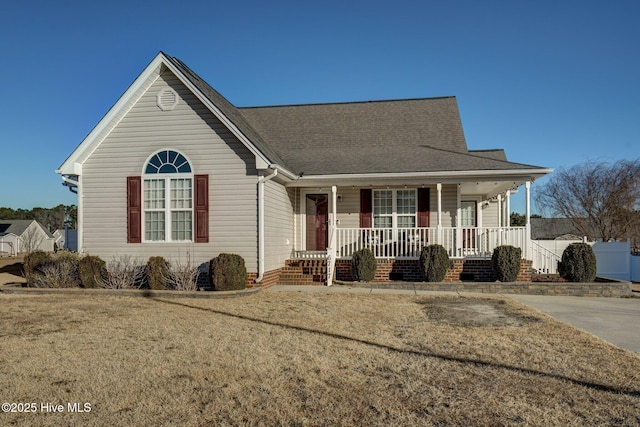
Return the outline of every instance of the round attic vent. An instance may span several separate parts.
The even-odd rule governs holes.
[[[176,92],[171,88],[165,88],[160,90],[157,96],[157,103],[158,107],[164,111],[167,110],[172,110],[178,103],[178,96]]]

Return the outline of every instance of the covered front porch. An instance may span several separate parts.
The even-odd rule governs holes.
[[[414,260],[418,258],[423,247],[432,244],[439,244],[445,247],[451,259],[486,258],[491,256],[495,248],[501,245],[521,247],[524,259],[532,259],[530,237],[530,180],[518,181],[511,179],[491,182],[467,181],[463,182],[403,183],[392,185],[338,185],[296,188],[296,240],[291,259],[326,259],[327,284],[331,284],[335,274],[337,260],[349,260],[355,252],[368,247],[379,260]],[[511,197],[521,184],[525,189],[526,210],[524,226],[512,227],[509,220]]]

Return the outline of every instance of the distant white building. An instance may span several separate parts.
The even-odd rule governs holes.
[[[72,251],[77,252],[77,230],[73,229],[57,229],[53,234],[55,244],[58,249],[63,249]]]
[[[0,256],[14,256],[21,253],[30,252],[37,250],[41,250],[47,252],[52,252],[54,249],[54,236],[48,230],[35,220],[0,220]]]

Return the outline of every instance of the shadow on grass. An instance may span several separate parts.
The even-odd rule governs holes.
[[[13,275],[22,277],[23,275],[23,263],[21,262],[15,262],[17,263],[6,265],[0,268],[0,273],[8,273]]]
[[[636,390],[625,390],[605,385],[575,379],[561,375],[543,372],[537,370],[467,358],[462,358],[415,350],[398,348],[390,345],[320,330],[271,321],[222,311],[209,308],[199,307],[184,303],[151,297],[153,301],[204,311],[233,318],[244,320],[320,335],[337,339],[359,343],[399,353],[425,357],[436,358],[445,361],[454,362],[462,364],[469,364],[481,367],[487,367],[503,369],[510,371],[544,377],[567,382],[600,391],[625,395],[633,397],[640,397],[640,391]]]

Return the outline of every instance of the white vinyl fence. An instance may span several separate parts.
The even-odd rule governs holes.
[[[631,280],[631,250],[629,241],[623,242],[605,242],[599,241],[593,244],[593,249],[596,256],[597,264],[597,276],[629,281]]]
[[[630,264],[631,268],[631,281],[638,282],[640,282],[640,256],[631,256]]]
[[[597,266],[597,276],[629,281],[640,281],[640,256],[631,256],[630,241],[620,242],[586,242],[592,246],[596,256]],[[540,271],[550,273],[556,273],[555,264],[561,257],[566,247],[573,243],[582,242],[578,240],[537,240],[532,242],[534,248],[542,248],[542,250],[533,250],[534,260],[534,267]],[[537,259],[536,255],[544,251],[546,253],[551,253],[555,254],[557,258],[548,257]]]

